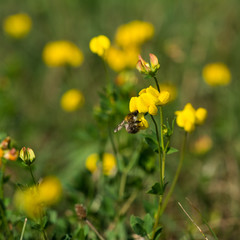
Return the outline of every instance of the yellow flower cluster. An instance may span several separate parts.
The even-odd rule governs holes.
[[[32,21],[30,17],[26,14],[22,13],[17,14],[11,15],[6,18],[5,19],[3,23],[3,28],[5,32],[6,33],[12,37],[15,38],[22,38],[26,36],[29,32],[31,29],[32,25]]]
[[[103,159],[102,168],[104,175],[111,176],[109,175],[114,175],[116,171],[116,160],[113,154],[109,153],[104,153],[103,155]],[[97,164],[99,161],[99,155],[96,153],[92,153],[94,154],[89,155],[86,160],[85,165],[88,170],[92,173],[96,172],[97,168],[98,170]]]
[[[195,125],[199,125],[203,124],[207,116],[207,110],[203,108],[198,108],[196,111],[190,103],[187,103],[182,111],[176,111],[175,114],[177,115],[176,122],[178,126],[184,128],[184,129],[186,132],[190,132],[194,131],[195,127]]]
[[[138,56],[140,52],[140,48],[143,43],[148,40],[153,36],[154,32],[154,28],[152,24],[146,22],[138,21],[133,21],[121,26],[117,30],[115,37],[114,44],[110,46],[110,41],[107,37],[102,35],[92,38],[89,45],[91,52],[95,53],[104,58],[110,67],[115,71],[119,72],[126,69],[130,68],[134,68],[138,59]]]
[[[39,185],[28,188],[24,191],[20,190],[17,191],[14,197],[14,201],[16,206],[20,210],[24,211],[27,216],[34,219],[41,218],[43,215],[46,207],[51,205],[57,202],[59,199],[62,193],[62,187],[60,181],[55,177],[48,177],[44,179],[43,180]]]
[[[99,36],[92,38],[89,44],[89,47],[92,52],[95,53],[101,57],[103,57],[104,59],[106,51],[110,48],[111,43],[109,39],[105,36],[103,35],[99,35]]]
[[[85,101],[85,99],[82,93],[77,89],[71,89],[67,91],[62,95],[60,103],[63,110],[67,112],[72,112],[77,110],[82,107]]]
[[[115,40],[118,45],[123,48],[135,47],[141,45],[145,42],[153,37],[154,33],[154,28],[152,24],[150,23],[136,20],[120,26],[117,30],[115,37]]]
[[[156,115],[158,111],[157,106],[164,105],[168,103],[170,98],[170,95],[168,91],[162,91],[160,92],[151,86],[149,87],[141,90],[138,97],[133,97],[130,99],[129,108],[130,112],[133,112],[137,110],[140,113],[147,113],[147,112],[151,115]]]
[[[69,41],[57,41],[53,42],[50,42],[45,45],[43,52],[43,56],[42,54],[43,59],[47,66],[54,67],[69,65],[75,67],[77,67],[81,65],[83,61],[84,57],[82,52],[76,45]]]
[[[211,86],[224,85],[226,85],[230,83],[231,79],[231,74],[229,69],[225,64],[221,63],[210,63],[212,64],[207,64],[203,69],[202,74],[205,81],[205,82]]]

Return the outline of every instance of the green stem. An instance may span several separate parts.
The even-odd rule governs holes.
[[[29,170],[33,181],[34,185],[36,185],[36,181],[33,174],[32,169],[30,164],[27,166],[29,166]]]
[[[25,218],[22,230],[20,240],[23,240],[23,238],[26,226],[27,220],[27,218]]]
[[[164,185],[165,171],[165,154],[166,156],[165,152],[164,141],[163,126],[163,114],[162,107],[160,107],[160,125],[161,139],[162,155],[162,182]]]
[[[5,161],[3,161],[1,169],[1,173],[0,186],[0,199],[2,199],[3,201],[4,195],[3,186],[4,178],[5,168],[6,164]]]
[[[154,79],[158,90],[160,93],[160,89],[157,78],[155,76],[153,77]]]
[[[184,137],[183,143],[182,145],[180,159],[177,170],[176,171],[172,184],[170,188],[164,201],[161,209],[160,216],[162,215],[168,203],[174,189],[180,173],[182,166],[184,158],[185,151],[187,138],[187,132],[185,132]]]
[[[48,240],[48,238],[46,233],[44,229],[42,229],[43,236],[44,240]]]
[[[150,115],[155,127],[157,139],[158,144],[159,160],[160,176],[160,183],[161,187],[163,183],[162,180],[162,161],[161,152],[160,139],[159,135],[158,128],[157,124],[153,116],[151,115]]]

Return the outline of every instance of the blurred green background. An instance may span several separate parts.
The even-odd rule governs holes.
[[[0,4],[0,22],[9,15],[21,12],[27,13],[32,19],[33,25],[31,30],[25,38],[17,40],[10,37],[1,30],[0,37],[0,131],[6,133],[16,141],[20,148],[25,146],[33,148],[37,157],[36,175],[41,176],[54,174],[61,178],[66,187],[81,179],[80,175],[85,171],[84,162],[87,156],[98,148],[99,129],[93,114],[93,107],[99,104],[99,93],[106,84],[104,67],[100,58],[89,51],[89,42],[92,37],[103,34],[113,40],[117,28],[121,25],[133,20],[140,20],[152,23],[155,29],[154,37],[142,46],[142,56],[147,59],[149,51],[158,56],[161,67],[158,77],[161,82],[169,82],[176,85],[178,94],[177,99],[165,107],[166,115],[172,117],[175,110],[182,109],[187,102],[191,102],[195,108],[205,107],[209,114],[205,125],[200,127],[189,137],[189,149],[197,138],[206,135],[210,136],[213,144],[212,148],[204,155],[188,154],[174,198],[169,207],[167,212],[175,212],[175,226],[170,219],[168,239],[178,239],[174,233],[187,231],[189,222],[176,204],[176,200],[186,205],[184,198],[189,197],[207,217],[220,239],[237,239],[240,233],[239,218],[240,211],[239,206],[240,197],[239,177],[240,138],[239,131],[240,109],[239,103],[240,77],[239,67],[240,57],[240,5],[239,0],[186,1],[148,0],[117,1],[111,0],[51,0],[26,1],[2,0]],[[42,52],[46,43],[58,40],[69,40],[76,44],[84,53],[84,63],[79,68],[50,68],[42,61]],[[202,70],[205,65],[212,62],[224,62],[229,68],[232,75],[232,81],[229,86],[210,87],[202,79]],[[78,111],[71,113],[64,112],[60,106],[60,100],[63,93],[70,88],[79,88],[85,97],[85,105]],[[177,164],[177,156],[171,156],[167,164],[167,175],[171,180]],[[141,88],[149,86],[149,82],[137,73],[139,80],[135,90],[136,94]],[[182,132],[176,127],[173,146],[179,148]],[[10,168],[16,180],[25,175],[25,170],[16,168],[18,173]],[[110,78],[114,81],[116,73],[109,69]],[[119,113],[119,122],[125,113]],[[129,109],[126,103],[125,112]]]

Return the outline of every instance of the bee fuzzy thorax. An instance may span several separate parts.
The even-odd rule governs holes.
[[[117,127],[114,131],[114,132],[118,132],[119,131],[124,127],[128,133],[132,133],[133,134],[138,132],[141,128],[141,122],[138,117],[138,111],[134,111],[134,112],[129,113],[124,119]]]

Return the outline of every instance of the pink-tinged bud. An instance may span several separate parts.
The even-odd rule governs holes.
[[[151,70],[149,63],[148,63],[145,61],[143,59],[140,54],[139,56],[138,54],[139,61],[141,61],[141,65],[142,64],[144,69],[144,73],[148,74]]]
[[[158,62],[158,58],[153,54],[150,53],[149,56],[150,56],[150,60],[151,66],[153,70],[156,70],[160,68],[160,66]]]
[[[136,69],[141,73],[144,73],[145,71],[144,67],[141,61],[139,59],[136,65]]]

